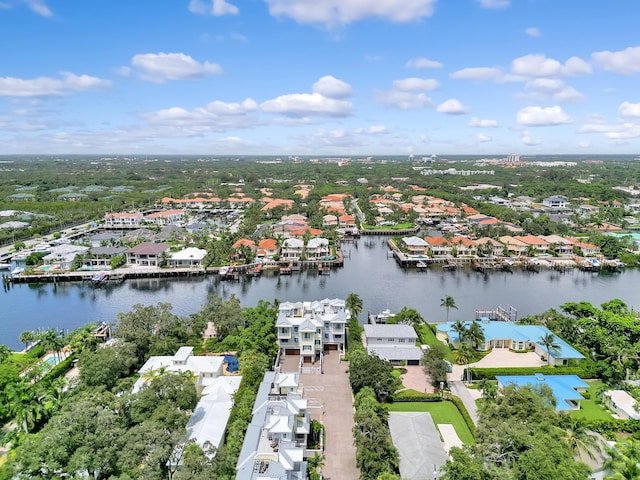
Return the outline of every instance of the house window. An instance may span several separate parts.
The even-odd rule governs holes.
[[[288,343],[289,339],[281,339],[280,342],[283,343]]]
[[[295,343],[298,343],[299,342],[299,338],[297,337],[295,337],[294,340]]]
[[[296,325],[294,328],[294,333],[297,333],[298,332],[298,328]]]
[[[303,347],[303,351],[311,351],[311,346],[309,345],[304,345]]]
[[[315,340],[315,345],[321,345],[321,341],[319,340]]]
[[[324,336],[325,339],[328,339],[329,338],[329,334],[327,333],[325,333]]]
[[[401,343],[405,343],[405,339],[404,338],[400,338],[399,341]]]

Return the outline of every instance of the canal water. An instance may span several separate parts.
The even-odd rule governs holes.
[[[226,298],[233,294],[239,297],[243,306],[255,306],[259,300],[299,301],[338,297],[345,298],[350,293],[356,293],[363,299],[363,321],[367,312],[376,313],[388,309],[395,312],[406,306],[418,310],[429,323],[445,321],[445,311],[440,305],[442,298],[451,294],[458,308],[450,310],[450,320],[471,320],[476,310],[486,310],[507,304],[517,308],[519,317],[542,312],[570,301],[588,301],[596,305],[617,297],[636,309],[640,309],[640,269],[629,269],[620,273],[600,273],[571,270],[563,273],[544,270],[538,273],[525,271],[480,273],[467,269],[445,271],[435,268],[425,272],[401,268],[388,253],[385,237],[364,237],[344,245],[345,263],[343,268],[332,270],[330,275],[319,276],[313,269],[280,278],[275,272],[263,274],[261,278],[245,278],[238,282],[222,281],[213,276],[165,280],[154,279],[134,280],[96,287],[88,283],[36,284],[15,285],[0,291],[0,342],[16,349],[22,348],[18,338],[21,331],[51,327],[70,330],[92,321],[113,321],[119,312],[128,312],[136,303],[147,305],[163,302],[171,303],[175,314],[188,315],[199,310],[210,293]]]

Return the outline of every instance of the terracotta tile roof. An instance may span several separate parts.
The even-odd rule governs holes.
[[[269,250],[277,250],[277,243],[275,239],[261,239],[259,243],[259,247],[260,249]]]
[[[240,238],[242,239],[237,240],[232,246],[233,249],[237,249],[241,247],[241,246],[245,246],[251,248],[251,249],[255,249],[255,242],[249,239],[244,238]]]

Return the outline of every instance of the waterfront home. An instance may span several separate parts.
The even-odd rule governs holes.
[[[636,409],[637,401],[627,392],[623,390],[608,390],[602,393],[602,403],[615,413],[616,417],[622,419],[640,419],[640,414]]]
[[[258,248],[256,254],[257,258],[264,258],[273,259],[278,253],[278,247],[276,239],[261,239],[258,244]]]
[[[108,232],[98,233],[89,237],[89,242],[92,247],[97,247],[109,245],[120,244],[122,240],[122,236],[118,233]]]
[[[565,238],[561,237],[557,235],[547,235],[538,237],[542,239],[549,243],[549,250],[553,249],[556,255],[563,256],[571,256],[573,253],[574,242]]]
[[[475,240],[476,246],[476,251],[480,245],[487,245],[483,248],[489,255],[496,256],[502,256],[505,245],[498,241],[489,237],[485,237]]]
[[[317,451],[307,450],[307,439],[311,429],[310,415],[306,399],[302,398],[302,385],[299,384],[297,376],[287,375],[283,379],[283,374],[272,372],[266,372],[260,385],[252,411],[252,419],[247,429],[236,466],[236,480],[265,480],[270,479],[293,480],[305,480],[307,476],[307,458],[313,456]],[[278,388],[284,381],[292,384],[285,390]]]
[[[580,239],[576,238],[568,237],[567,240],[573,242],[575,247],[579,248],[581,251],[583,256],[592,256],[596,255],[600,253],[600,248],[596,245],[585,242]]]
[[[62,244],[60,245],[52,246],[49,253],[43,257],[43,262],[47,265],[56,265],[61,269],[72,269],[76,256],[85,254],[89,249],[89,247],[69,244]]]
[[[188,373],[193,377],[200,399],[186,426],[187,438],[194,440],[204,449],[208,443],[215,448],[219,448],[223,441],[226,427],[234,401],[233,397],[239,387],[242,376],[223,376],[224,356],[193,356],[193,347],[183,346],[172,356],[153,356],[148,359],[139,371],[139,377],[133,387],[132,392],[136,393],[155,377],[164,373]]]
[[[176,224],[182,221],[186,214],[185,210],[179,209],[172,209],[153,213],[145,216],[145,221],[158,225],[163,226],[163,225]]]
[[[403,245],[408,251],[409,255],[417,255],[426,256],[428,252],[429,248],[429,244],[423,239],[419,237],[415,236],[409,237],[403,237],[401,241]]]
[[[232,245],[232,249],[235,251],[235,255],[238,256],[243,250],[247,250],[251,252],[251,253],[255,253],[257,249],[256,245],[254,241],[246,238],[240,238]]]
[[[443,256],[450,255],[452,250],[451,244],[446,238],[442,237],[425,237],[424,241],[426,241],[428,245],[430,250],[434,256]]]
[[[352,215],[348,215],[344,214],[346,215],[341,215],[338,219],[340,228],[352,228],[356,226],[355,219],[356,218]]]
[[[198,267],[202,267],[205,258],[207,254],[207,250],[191,247],[172,253],[168,263],[169,265],[175,267],[189,268]]]
[[[529,386],[535,388],[545,386],[550,388],[556,401],[555,410],[576,410],[580,409],[580,401],[584,399],[580,392],[585,392],[590,386],[576,375],[548,375],[536,374],[534,375],[510,376],[496,376],[499,391],[502,391],[506,386],[513,385],[520,387]]]
[[[141,224],[144,218],[143,214],[139,212],[134,213],[120,212],[115,212],[111,213],[105,213],[104,224],[106,228],[114,229],[125,228],[138,228]]]
[[[286,302],[280,304],[276,324],[278,344],[285,354],[300,355],[304,362],[311,362],[317,359],[324,350],[344,350],[346,328],[350,315],[343,299],[325,299],[320,301]]]
[[[465,257],[474,256],[476,252],[477,247],[477,243],[475,241],[463,236],[456,236],[449,241],[452,246],[452,253],[454,247],[456,251],[458,257]]]
[[[302,254],[304,250],[304,241],[298,238],[288,238],[283,241],[281,249],[280,258],[281,261],[299,261]]]
[[[396,365],[406,364],[407,365],[420,365],[423,352],[420,347],[416,346],[416,342],[418,338],[414,328],[410,325],[398,324],[364,324],[365,345],[367,350],[370,355],[375,355]]]
[[[126,251],[127,261],[127,265],[140,266],[151,266],[156,267],[160,265],[163,255],[167,255],[169,248],[168,244],[161,243],[143,242],[131,248]]]
[[[88,259],[86,256],[83,262],[84,266],[88,267],[95,270],[98,269],[111,269],[111,262],[114,257],[125,254],[127,247],[104,247],[100,246],[98,247],[91,247],[88,253]]]
[[[476,346],[477,350],[484,351],[496,348],[505,348],[515,351],[525,351],[532,350],[542,358],[548,360],[548,365],[567,365],[570,360],[579,361],[585,359],[583,355],[562,339],[543,326],[539,325],[522,325],[507,321],[490,321],[485,318],[478,322],[484,334],[485,342]],[[460,344],[459,335],[453,328],[454,322],[441,323],[436,326],[437,338],[458,348]],[[552,334],[557,349],[552,348],[547,351],[547,347],[541,342],[542,337]],[[468,329],[472,322],[463,322]]]
[[[527,248],[531,247],[535,248],[538,254],[546,254],[548,250],[550,243],[540,237],[532,235],[519,235],[512,237],[515,239],[526,244]]]
[[[504,244],[507,248],[509,252],[518,255],[525,255],[527,248],[529,244],[514,237],[510,236],[499,236],[499,241]]]
[[[328,258],[330,254],[329,240],[325,238],[318,237],[310,239],[306,246],[306,254],[308,260]]]

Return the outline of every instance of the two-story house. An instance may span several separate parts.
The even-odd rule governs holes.
[[[329,240],[326,238],[317,237],[309,240],[306,246],[306,251],[307,259],[311,260],[316,259],[322,259],[328,257],[330,254]]]
[[[409,325],[399,324],[366,324],[364,327],[365,341],[367,352],[371,355],[376,355],[397,365],[405,363],[407,365],[420,365],[423,352],[421,348],[416,345],[418,337],[413,327]]]
[[[119,228],[138,228],[141,224],[144,217],[142,213],[135,213],[117,212],[112,213],[105,213],[105,227],[118,229]]]
[[[167,254],[169,247],[168,245],[163,243],[143,242],[131,248],[126,251],[127,260],[127,264],[141,266],[159,266],[161,262],[163,254]]]
[[[280,258],[281,261],[299,261],[304,249],[304,241],[298,238],[288,238],[283,241],[281,249]]]

